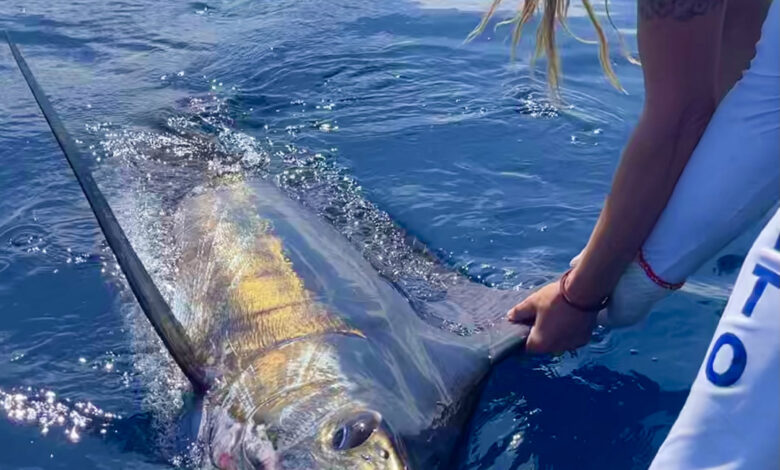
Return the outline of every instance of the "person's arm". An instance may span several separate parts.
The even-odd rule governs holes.
[[[609,294],[628,264],[632,261],[666,204],[683,169],[706,127],[720,95],[718,87],[721,30],[723,19],[724,2],[714,0],[691,2],[688,10],[666,11],[661,7],[670,3],[656,0],[640,0],[638,39],[645,80],[645,102],[643,112],[624,152],[614,178],[611,191],[586,250],[568,280],[568,290],[572,297],[586,304]]]
[[[721,0],[687,1],[639,0],[638,40],[645,80],[645,103],[640,119],[625,149],[610,192],[595,229],[581,259],[567,279],[567,288],[570,299],[582,305],[591,305],[610,293],[628,264],[633,260],[666,204],[677,180],[710,119],[719,96],[718,87],[720,46],[724,4]],[[529,351],[555,352],[578,347],[588,341],[590,332],[595,322],[595,313],[587,314],[573,308],[561,298],[560,287],[557,282],[543,288],[523,301],[509,312],[510,320],[533,324],[526,346]]]

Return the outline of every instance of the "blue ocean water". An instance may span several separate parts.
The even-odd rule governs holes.
[[[549,101],[539,63],[535,74],[528,68],[529,40],[511,64],[505,30],[490,31],[468,46],[462,43],[486,6],[477,0],[356,2],[214,0],[209,2],[61,2],[6,0],[0,7],[0,28],[10,30],[63,120],[93,161],[96,176],[142,254],[159,240],[153,224],[157,201],[176,189],[176,173],[146,161],[146,151],[162,146],[185,153],[214,146],[235,155],[240,172],[260,166],[288,183],[313,171],[341,178],[466,275],[506,288],[538,285],[554,277],[583,246],[596,219],[622,147],[642,106],[642,73],[613,50],[616,71],[628,93],[618,93],[603,79],[594,47],[561,35],[564,76],[563,104]],[[0,46],[0,385],[2,403],[0,468],[168,468],[178,463],[162,447],[160,416],[181,410],[175,379],[153,373],[166,362],[123,286],[92,213],[13,62],[9,49]],[[477,408],[461,458],[463,469],[645,469],[681,407],[723,307],[735,274],[711,261],[680,292],[658,306],[647,322],[630,330],[609,332],[575,354],[556,358],[512,358],[493,372]],[[610,5],[613,18],[634,51],[634,2],[622,0]],[[583,14],[573,5],[571,26],[581,37],[593,35]],[[748,247],[749,234],[723,252],[740,257]],[[127,179],[128,168],[145,172],[155,185]],[[196,127],[205,140],[189,142],[180,131]],[[304,154],[323,165],[302,164]]]

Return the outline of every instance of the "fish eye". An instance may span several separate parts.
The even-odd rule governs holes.
[[[342,422],[342,423],[333,434],[332,443],[333,450],[342,451],[352,449],[361,445],[367,440],[380,424],[381,418],[378,414],[373,412],[363,411],[352,416]]]

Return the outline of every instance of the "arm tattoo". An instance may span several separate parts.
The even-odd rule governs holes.
[[[687,21],[697,16],[704,15],[724,3],[724,0],[638,0],[638,7],[639,15],[643,20],[669,18],[681,21]]]

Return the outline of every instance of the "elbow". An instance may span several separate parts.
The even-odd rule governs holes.
[[[679,129],[678,134],[691,138],[695,138],[695,142],[698,143],[698,141],[706,129],[716,109],[716,103],[714,99],[709,99],[692,102],[686,105],[680,110],[677,124]]]
[[[698,97],[700,98],[679,99],[669,98],[662,100],[646,100],[643,112],[643,120],[649,121],[653,128],[668,135],[688,136],[696,135],[700,137],[706,128],[716,108],[716,100],[711,97]]]
[[[669,151],[668,156],[678,163],[671,166],[685,165],[705,131],[716,109],[716,103],[714,99],[702,98],[695,99],[650,103],[646,103],[641,119],[647,126],[655,141],[661,143]]]

